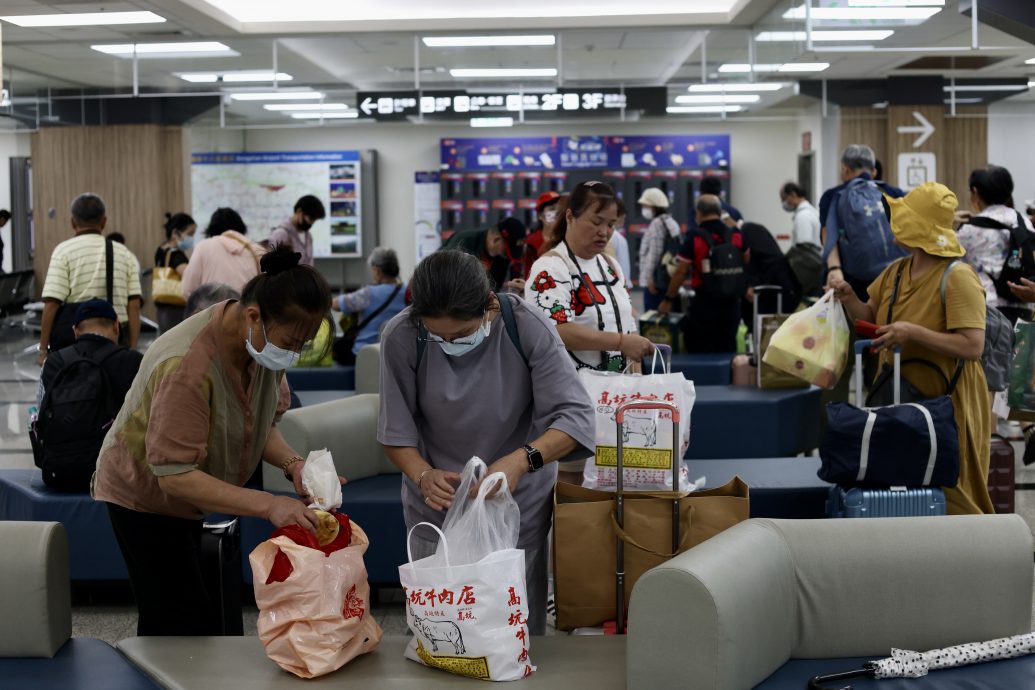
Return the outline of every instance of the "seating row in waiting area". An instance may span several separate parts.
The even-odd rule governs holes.
[[[921,651],[1021,634],[1029,631],[1033,581],[1031,532],[1018,515],[852,520],[773,520],[753,517],[651,570],[638,580],[632,595],[627,636],[559,635],[533,638],[529,651],[538,671],[519,683],[528,688],[584,687],[646,689],[670,688],[800,690],[812,676],[855,669],[870,659],[887,657],[893,647]],[[318,680],[302,680],[279,669],[265,654],[258,637],[133,637],[111,646],[100,640],[71,638],[69,547],[65,527],[56,522],[0,521],[0,541],[12,556],[0,560],[0,678],[4,687],[67,690],[105,688],[245,689],[376,683],[393,688],[451,688],[482,683],[418,665],[402,657],[407,638],[386,636],[377,650]],[[924,678],[853,681],[857,690],[999,688],[1031,687],[1035,674],[1035,657],[1025,657],[933,672]]]

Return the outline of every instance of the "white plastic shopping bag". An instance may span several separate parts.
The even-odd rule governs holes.
[[[462,482],[441,530],[430,523],[420,523],[410,530],[408,541],[409,562],[399,568],[400,578],[407,600],[407,622],[414,635],[404,654],[415,662],[462,676],[495,681],[517,680],[532,674],[536,670],[529,657],[530,639],[527,622],[529,612],[525,580],[524,551],[516,548],[520,513],[501,472],[486,478],[475,497],[469,497],[468,492],[485,474],[485,464],[473,457],[465,469]],[[438,532],[440,542],[436,554],[417,561],[413,561],[409,540],[417,528]],[[491,499],[486,496],[497,487],[498,493]]]
[[[818,386],[829,389],[836,385],[847,366],[850,343],[850,329],[841,304],[836,301],[832,290],[826,293],[816,304],[802,311],[791,314],[772,336],[762,361],[768,365]]]
[[[596,420],[596,448],[594,456],[586,461],[583,476],[583,486],[596,489],[613,489],[617,487],[617,432],[615,413],[620,404],[633,400],[660,401],[675,404],[680,411],[680,453],[677,459],[672,458],[672,421],[670,412],[652,410],[632,410],[627,413],[623,431],[623,489],[666,491],[672,490],[672,464],[674,460],[681,464],[679,487],[682,492],[692,489],[682,460],[689,446],[691,413],[696,397],[694,384],[679,373],[653,373],[649,375],[597,371],[585,369],[579,372],[579,377],[594,407]]]

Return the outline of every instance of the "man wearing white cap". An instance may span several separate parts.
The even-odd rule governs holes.
[[[679,224],[668,214],[669,198],[663,191],[657,188],[649,188],[643,192],[637,203],[641,206],[641,215],[651,221],[641,241],[639,253],[639,284],[645,287],[644,302],[645,310],[656,309],[668,289],[670,274],[665,258],[670,258],[674,269],[681,242]]]

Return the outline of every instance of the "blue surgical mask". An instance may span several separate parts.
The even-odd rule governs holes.
[[[262,328],[265,344],[263,351],[256,351],[251,342],[252,330],[249,326],[246,350],[258,365],[273,371],[280,371],[294,366],[301,354],[278,347],[268,340],[263,323]]]
[[[188,251],[192,249],[195,245],[195,240],[194,235],[184,236],[184,237],[178,241],[177,246],[181,251]]]
[[[488,335],[491,329],[491,322],[485,321],[472,335],[456,339],[451,342],[447,342],[436,336],[429,334],[429,339],[433,342],[437,342],[445,353],[450,356],[457,357],[464,355],[473,350],[481,344]]]

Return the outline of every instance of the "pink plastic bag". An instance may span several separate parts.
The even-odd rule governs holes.
[[[258,632],[269,658],[283,669],[303,678],[319,677],[337,670],[359,655],[373,651],[379,645],[383,632],[370,613],[370,592],[363,556],[370,542],[359,525],[352,523],[352,540],[349,546],[327,554],[319,550],[296,543],[286,536],[279,536],[262,543],[250,555],[256,602],[259,609]],[[290,574],[281,582],[270,579],[270,573],[279,558],[282,567],[284,557],[290,561]]]

